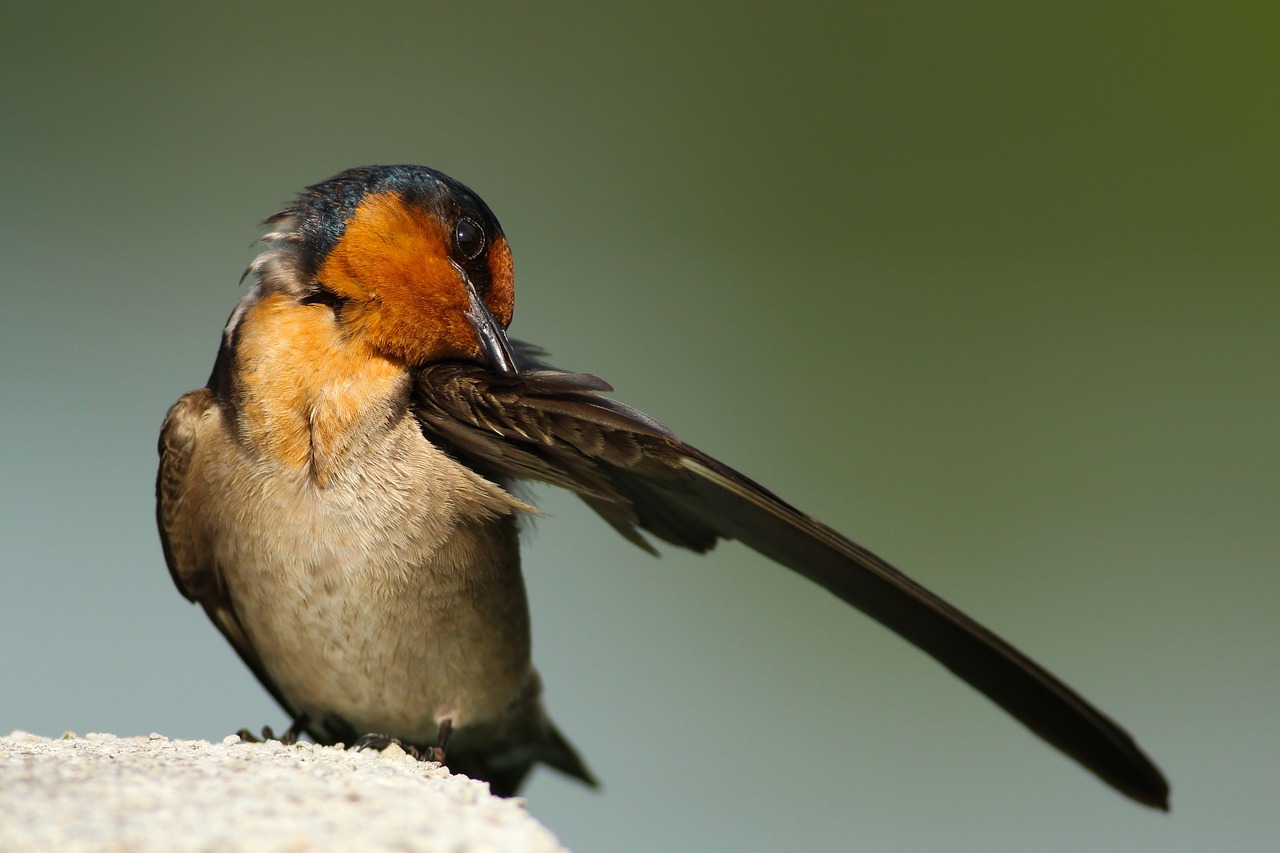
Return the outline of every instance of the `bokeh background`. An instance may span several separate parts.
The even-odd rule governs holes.
[[[303,186],[355,164],[418,161],[469,183],[499,214],[515,250],[519,298],[513,333],[548,347],[561,365],[607,377],[621,397],[895,562],[1032,654],[1131,729],[1173,780],[1175,809],[1167,817],[1130,804],[1054,753],[924,656],[820,590],[732,543],[706,558],[669,551],[656,561],[621,541],[573,498],[547,491],[526,558],[538,658],[554,715],[605,783],[597,794],[542,771],[527,789],[529,808],[576,850],[1259,850],[1276,844],[1280,749],[1280,403],[1278,11],[1276,4],[964,4],[692,4],[508,6],[454,3],[23,4],[6,10],[1,31],[0,357],[0,728],[219,738],[241,726],[286,721],[200,612],[180,599],[167,576],[151,517],[156,433],[167,405],[205,380],[261,219]]]

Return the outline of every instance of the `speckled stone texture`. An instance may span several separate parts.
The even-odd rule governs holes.
[[[173,740],[160,736],[122,738],[101,733],[52,739],[18,732],[0,739],[0,851],[292,851],[364,850],[427,851],[563,851],[558,841],[527,812],[521,800],[493,798],[486,784],[450,774],[439,765],[415,761],[394,745],[384,752],[352,752],[309,744],[243,743],[233,736],[218,742]]]

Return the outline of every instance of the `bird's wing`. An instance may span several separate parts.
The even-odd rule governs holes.
[[[797,509],[739,473],[684,442],[647,415],[595,393],[612,389],[596,377],[559,371],[525,357],[528,368],[516,379],[497,378],[477,365],[447,362],[422,369],[415,388],[414,410],[425,434],[451,447],[482,471],[552,483],[576,492],[611,525],[630,540],[651,550],[639,530],[683,547],[705,552],[720,538],[735,539],[816,582],[921,648],[1043,738],[1123,793],[1146,805],[1167,809],[1168,785],[1159,771],[1124,730],[1019,651],[869,551]]]
[[[201,507],[188,501],[190,467],[206,418],[213,414],[217,404],[213,392],[206,388],[187,393],[171,407],[163,423],[158,447],[160,460],[157,482],[157,523],[167,565],[177,588],[188,600],[199,603],[262,684],[290,715],[295,714],[267,672],[238,618],[213,555],[214,551],[201,517]]]

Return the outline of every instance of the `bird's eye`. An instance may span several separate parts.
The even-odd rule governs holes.
[[[465,260],[473,260],[481,254],[485,247],[485,236],[482,227],[476,222],[469,218],[462,218],[455,227],[454,238],[456,250]]]

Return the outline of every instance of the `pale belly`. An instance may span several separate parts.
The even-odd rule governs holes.
[[[418,743],[432,743],[442,720],[461,727],[498,718],[523,693],[531,678],[528,610],[519,564],[513,499],[425,443],[413,430],[368,455],[350,471],[332,471],[323,489],[305,474],[269,473],[258,467],[222,471],[210,487],[240,491],[234,507],[214,518],[217,559],[239,620],[275,685],[292,710],[318,721],[336,713],[357,733],[378,732]]]

